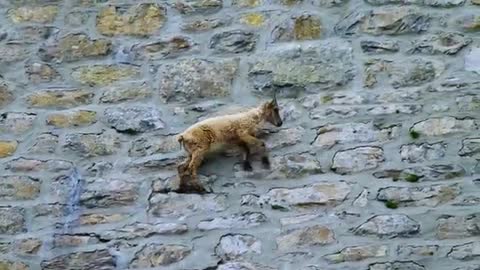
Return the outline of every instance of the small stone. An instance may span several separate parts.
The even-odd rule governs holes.
[[[363,207],[367,206],[368,202],[368,198],[369,192],[367,189],[363,189],[363,190],[356,198],[353,202],[352,205],[356,207]]]
[[[278,90],[279,96],[295,98],[305,91],[312,93],[316,93],[320,90],[335,89],[344,85],[351,81],[354,77],[352,48],[350,43],[343,41],[330,41],[325,41],[314,47],[301,47],[297,49],[289,49],[278,51],[266,52],[263,57],[258,57],[249,65],[248,76],[255,92],[265,95],[271,96],[272,90]]]
[[[27,264],[24,263],[19,261],[0,260],[0,269],[4,270],[30,270],[30,269]]]
[[[325,255],[324,258],[328,261],[332,263],[352,262],[359,261],[371,258],[380,258],[388,256],[388,247],[384,245],[368,245],[366,246],[359,246],[347,247],[334,254]]]
[[[272,40],[275,42],[281,42],[299,40],[310,40],[319,39],[321,34],[322,28],[321,23],[319,18],[313,15],[309,14],[303,14],[298,16],[294,16],[281,23],[273,29],[272,34]]]
[[[15,246],[15,252],[17,252],[21,254],[37,254],[40,249],[42,245],[42,241],[39,239],[31,238],[27,238],[29,239],[23,239],[16,241]]]
[[[444,204],[453,200],[461,193],[461,188],[457,185],[434,185],[426,187],[392,187],[380,188],[377,195],[377,200],[386,202],[391,201],[395,202],[399,206],[424,206],[435,207]]]
[[[415,114],[421,111],[422,111],[423,106],[422,105],[414,104],[392,104],[390,105],[377,105],[367,108],[367,113],[371,115],[379,115],[400,114]]]
[[[378,178],[393,178],[394,181],[399,180],[404,180],[409,182],[413,182],[436,181],[441,181],[448,180],[464,176],[466,172],[464,168],[458,165],[454,164],[433,164],[435,165],[421,166],[413,167],[402,170],[387,170],[373,173],[373,175]]]
[[[339,151],[334,155],[333,160],[333,164],[331,168],[335,173],[342,174],[349,174],[357,172],[360,172],[377,168],[380,164],[384,162],[385,158],[383,149],[379,147],[373,146],[363,146],[361,147],[353,148]]]
[[[33,154],[41,154],[54,153],[59,141],[59,139],[58,135],[56,135],[49,133],[41,133],[36,137],[33,145],[29,148],[28,152],[32,153]]]
[[[316,246],[321,246],[330,244],[336,241],[334,233],[330,228],[320,225],[315,225],[313,226],[290,230],[278,237],[277,237],[276,241],[278,250],[283,251],[289,251],[295,249],[303,249],[310,248]]]
[[[34,62],[36,63],[27,64],[25,67],[25,72],[31,82],[36,84],[39,83],[44,83],[51,82],[55,80],[60,79],[61,77],[57,70],[48,64],[40,63]]]
[[[389,53],[394,53],[399,51],[399,45],[398,41],[388,40],[376,41],[378,40],[362,40],[360,43],[361,48],[364,53],[372,54]]]
[[[260,6],[263,2],[263,0],[233,0],[232,2],[232,6],[233,6],[241,8],[254,7]]]
[[[167,169],[172,169],[177,168],[178,164],[186,157],[179,152],[175,152],[177,153],[157,154],[153,155],[142,158],[137,159],[132,162],[126,166],[125,172],[130,173],[135,173],[156,172]]]
[[[472,242],[464,244],[455,246],[454,246],[448,254],[447,257],[459,260],[467,261],[477,259],[480,255],[480,245],[476,242]]]
[[[80,204],[88,208],[106,208],[114,206],[126,206],[134,204],[139,196],[139,189],[137,184],[128,182],[120,179],[108,179],[99,178],[88,181],[82,189],[82,193],[80,196]]]
[[[428,54],[432,55],[441,54],[452,55],[456,54],[465,47],[472,43],[472,39],[466,37],[462,34],[451,32],[441,32],[441,33],[425,37],[423,39],[414,41],[412,43],[412,48],[408,50],[408,53],[415,54]]]
[[[9,32],[8,39],[9,43],[15,46],[14,44],[17,44],[17,46],[21,46],[21,44],[37,44],[41,42],[44,42],[59,32],[59,28],[52,26],[46,26],[35,25],[31,26],[24,26],[16,28],[14,32]],[[17,48],[20,50],[15,50],[13,46],[10,50],[12,52],[17,52],[15,51],[21,52],[21,48]],[[26,48],[24,46],[24,51],[27,52]]]
[[[427,31],[430,27],[431,16],[421,13],[418,10],[407,7],[393,7],[391,8],[384,8],[367,11],[354,11],[348,14],[339,22],[335,25],[334,29],[336,33],[345,36],[352,36],[361,32],[377,36],[380,35],[395,35],[418,34]]]
[[[317,218],[321,216],[322,215],[316,214],[306,214],[302,215],[298,215],[289,217],[281,218],[280,221],[281,226],[288,226],[297,224],[301,224],[306,222]]]
[[[408,270],[423,270],[427,269],[423,266],[415,262],[411,261],[396,261],[394,262],[388,262],[376,263],[370,264],[368,270],[393,270],[397,269]]]
[[[25,60],[30,54],[30,53],[27,47],[26,48],[23,44],[13,43],[15,42],[10,42],[6,44],[2,44],[0,48],[0,63],[5,64],[7,64]]]
[[[457,104],[458,109],[463,112],[467,112],[476,111],[480,109],[480,95],[470,94],[466,94],[458,97],[455,100]]]
[[[142,239],[158,235],[178,235],[186,233],[188,230],[187,224],[173,223],[158,223],[154,224],[142,223],[137,222],[132,224],[127,225],[121,228],[101,233],[101,239],[109,241],[112,240],[117,239],[132,240],[138,238],[142,238]]]
[[[120,141],[118,137],[110,133],[103,132],[99,133],[74,133],[65,135],[65,142],[62,147],[63,147],[64,151],[73,152],[78,155],[86,157],[103,156],[114,154],[120,147]]]
[[[402,145],[400,149],[400,154],[402,161],[406,161],[409,163],[418,163],[428,161],[433,161],[442,159],[445,156],[447,148],[447,144],[440,142],[436,143],[428,144],[430,143],[410,144]]]
[[[153,131],[165,128],[165,122],[161,118],[162,113],[154,107],[147,107],[141,106],[127,107],[124,106],[120,107],[110,107],[104,110],[104,114],[105,122],[114,129],[118,132],[131,133],[139,133]]]
[[[187,257],[193,250],[189,247],[184,245],[172,244],[149,244],[142,247],[141,250],[136,253],[133,259],[130,264],[130,267],[134,269],[139,268],[150,268],[170,265],[181,261]]]
[[[353,229],[354,235],[375,235],[381,238],[387,238],[406,237],[420,233],[420,224],[406,215],[402,214],[396,214],[388,215],[384,214],[382,215],[376,215],[370,218],[365,222],[359,226]]]
[[[480,5],[480,0],[471,0],[472,4],[476,5]]]
[[[249,13],[242,15],[239,20],[241,22],[240,23],[253,27],[258,27],[263,26],[266,20],[266,18],[264,14],[260,13]]]
[[[76,269],[94,269],[111,270],[115,269],[115,264],[114,257],[109,253],[107,249],[100,249],[102,250],[87,251],[67,254],[58,256],[51,259],[42,261],[41,264],[42,270],[50,270],[67,269],[71,268]]]
[[[0,234],[15,235],[21,233],[26,232],[26,229],[24,209],[18,207],[4,206],[0,206]]]
[[[148,156],[161,153],[169,153],[178,150],[178,142],[174,136],[169,136],[167,137],[154,137],[156,138],[148,137],[142,137],[132,142],[132,144],[129,150],[129,156],[134,157],[141,157]]]
[[[149,199],[150,205],[149,211],[156,217],[166,217],[179,218],[183,216],[191,216],[206,213],[210,213],[221,212],[227,208],[226,201],[227,197],[223,194],[216,195],[212,194],[199,195],[197,194],[185,194],[170,193],[166,194],[155,194]]]
[[[145,84],[139,85],[141,86],[133,85],[122,86],[112,85],[107,87],[100,98],[100,102],[103,103],[114,104],[126,102],[131,101],[138,101],[147,99],[152,97],[153,91]]]
[[[250,254],[261,254],[262,249],[262,245],[260,240],[255,237],[251,235],[245,234],[228,234],[221,237],[219,242],[215,248],[215,255],[223,260],[227,261],[237,259],[241,257],[244,257]]]
[[[416,123],[412,126],[410,130],[419,133],[421,137],[423,135],[428,136],[440,136],[452,134],[463,133],[474,131],[478,128],[475,120],[467,118],[463,119],[453,117],[449,116],[443,117],[438,117],[426,119]]]
[[[229,216],[218,217],[210,219],[200,221],[198,225],[197,224],[197,229],[201,231],[208,231],[218,229],[246,229],[261,226],[262,224],[267,222],[267,217],[263,213],[257,212],[245,212],[233,214]]]
[[[17,134],[22,134],[31,129],[38,114],[31,113],[7,112],[7,113],[0,114],[0,130],[1,132]]]
[[[301,142],[301,140],[306,131],[301,127],[295,127],[291,128],[283,129],[269,136],[265,143],[267,148],[271,151],[284,148],[286,147],[295,145]]]
[[[309,186],[294,188],[274,188],[270,190],[265,194],[261,196],[259,200],[263,203],[270,205],[273,208],[287,208],[295,206],[299,207],[306,206],[320,205],[333,206],[339,204],[345,200],[351,190],[350,186],[344,182],[332,183],[324,182],[326,183],[317,183]]]
[[[18,142],[16,141],[12,141],[0,140],[0,158],[4,158],[13,155],[17,149],[18,145]]]
[[[118,214],[84,214],[79,217],[79,224],[82,225],[97,225],[113,223],[122,221],[126,219],[128,215]]]
[[[94,124],[96,121],[96,111],[78,110],[76,111],[72,111],[64,113],[54,113],[47,116],[47,125],[51,125],[60,128],[87,126]]]
[[[15,98],[13,93],[10,89],[9,85],[3,81],[0,81],[0,108],[2,108],[13,102]]]
[[[257,263],[253,263],[244,261],[234,261],[232,262],[227,262],[217,265],[219,266],[215,269],[218,270],[278,270],[278,268],[275,268],[263,265]]]
[[[98,244],[100,242],[98,238],[95,234],[56,234],[52,237],[54,237],[53,242],[53,247],[56,248],[61,248],[76,247],[81,246]]]
[[[472,48],[469,53],[468,52],[465,56],[465,67],[464,67],[466,71],[470,71],[475,72],[478,74],[480,74],[480,48],[478,47],[476,48]]]
[[[229,25],[231,22],[231,18],[229,17],[223,17],[221,18],[211,18],[201,19],[190,21],[185,22],[187,23],[182,24],[181,29],[184,31],[188,33],[194,33],[203,32],[225,26]]]
[[[463,31],[468,33],[472,32],[476,32],[480,31],[480,16],[473,14],[469,13],[471,14],[466,14],[456,18],[455,23],[459,29],[463,30]]]
[[[192,102],[198,99],[224,97],[230,95],[234,76],[237,72],[238,64],[236,61],[213,61],[194,58],[190,59],[183,59],[178,61],[174,64],[166,64],[161,66],[159,75],[160,77],[160,93],[163,99],[167,102],[173,101],[188,102]]]
[[[139,45],[135,46],[133,50],[140,54],[141,56],[151,60],[176,57],[184,53],[192,50],[198,45],[189,38],[182,36],[176,36],[174,37],[154,42],[151,42],[143,45]]]
[[[181,0],[176,2],[174,7],[182,14],[188,15],[203,14],[205,15],[215,13],[223,7],[223,0]]]
[[[74,11],[67,14],[66,14],[64,18],[65,24],[69,26],[74,28],[79,27],[81,27],[85,25],[89,19],[91,15],[89,13],[81,11]]]
[[[38,197],[40,192],[40,180],[29,176],[4,175],[0,177],[0,199],[5,201],[24,200],[32,200]]]
[[[102,35],[109,36],[121,36],[119,35],[146,37],[152,35],[164,25],[166,20],[166,8],[160,5],[153,3],[142,3],[127,8],[119,6],[108,6],[100,10],[96,20],[96,28]]]
[[[52,23],[57,15],[58,11],[58,6],[41,6],[37,7],[25,6],[10,10],[9,9],[8,15],[11,20],[15,23],[22,23],[26,22],[35,23],[41,23],[43,24],[48,23]]]
[[[307,153],[293,153],[282,156],[276,156],[271,159],[271,169],[266,169],[260,168],[251,172],[245,171],[241,168],[241,164],[237,164],[234,166],[235,174],[234,172],[236,178],[263,179],[295,179],[310,175],[321,174],[323,173],[322,167],[317,157]]]
[[[336,124],[323,126],[317,130],[317,136],[312,145],[322,147],[330,148],[337,144],[362,143],[376,142],[380,141],[382,142],[390,140],[398,133],[399,127],[397,126],[393,126],[382,129],[377,126],[375,126],[373,122],[367,122],[365,123],[358,123]]]
[[[74,33],[76,34],[71,34],[58,38],[55,43],[45,44],[39,49],[39,56],[42,61],[59,63],[66,62],[72,62],[105,55],[109,54],[112,48],[112,44],[110,40],[104,39],[93,39],[83,33]]]
[[[475,214],[463,215],[465,216],[459,215],[455,216],[451,215],[444,215],[440,217],[437,221],[436,232],[436,237],[441,240],[448,239],[458,239],[470,237],[478,237],[480,234],[480,230],[477,228],[480,228],[480,213],[473,213]]]
[[[224,32],[216,34],[212,37],[210,41],[209,46],[215,53],[234,53],[234,54],[253,51],[256,45],[256,35],[252,32],[247,32],[239,30],[231,30],[233,31]]]
[[[458,153],[460,156],[464,156],[478,158],[480,157],[480,138],[470,138],[462,140],[462,146]]]
[[[85,105],[90,104],[93,100],[94,94],[90,91],[79,89],[48,89],[46,90],[41,90],[27,96],[26,100],[28,104],[32,107],[41,108],[56,108],[60,109],[76,107],[81,105]]]
[[[398,256],[407,258],[411,258],[413,256],[432,256],[436,255],[439,250],[439,246],[437,245],[399,245],[397,248],[397,252]]]
[[[139,76],[140,72],[139,68],[137,67],[126,65],[92,65],[90,66],[84,66],[73,69],[72,75],[73,79],[81,83],[90,85],[91,86],[106,86],[118,81],[125,80],[133,79]]]

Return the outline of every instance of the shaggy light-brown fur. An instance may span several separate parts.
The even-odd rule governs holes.
[[[182,145],[188,154],[187,160],[179,166],[178,170],[180,178],[180,186],[187,186],[184,174],[188,172],[191,176],[189,186],[200,191],[205,191],[197,177],[197,171],[207,153],[223,148],[229,145],[235,145],[239,147],[243,150],[243,168],[248,171],[252,170],[250,162],[250,154],[255,150],[260,150],[262,154],[262,164],[269,169],[270,163],[264,142],[256,138],[258,131],[266,121],[278,127],[282,126],[282,120],[279,114],[279,110],[276,98],[271,101],[265,102],[255,108],[239,113],[222,116],[214,117],[198,122],[187,129],[182,133],[178,135],[178,142]]]

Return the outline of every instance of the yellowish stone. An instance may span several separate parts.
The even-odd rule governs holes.
[[[2,158],[10,156],[15,152],[18,146],[18,143],[15,141],[10,141],[0,140],[0,158]]]
[[[80,126],[85,126],[90,125],[96,122],[96,111],[79,110],[79,111],[64,113],[56,113],[52,114],[47,117],[47,124],[52,125],[56,127],[61,128]]]
[[[137,67],[122,65],[96,65],[92,66],[85,66],[77,68],[73,71],[72,76],[76,81],[94,86],[99,85],[103,86],[108,85],[116,81],[123,80],[136,77],[140,73]]]
[[[122,214],[86,214],[81,216],[79,220],[81,226],[82,225],[94,225],[112,223],[121,221],[127,218],[127,216]]]
[[[35,7],[31,7],[25,6],[10,10],[8,14],[11,20],[15,23],[29,22],[36,23],[52,23],[55,19],[58,13],[58,6],[51,6]]]
[[[260,5],[261,5],[262,1],[260,0],[234,0],[232,4],[232,5],[240,7],[256,7]]]
[[[480,5],[480,0],[472,0],[472,4]]]
[[[165,8],[157,4],[151,3],[145,3],[130,7],[124,14],[121,14],[115,6],[110,6],[102,9],[97,17],[96,28],[102,34],[108,36],[121,35],[144,36],[150,35],[163,26],[165,22],[166,18]]]
[[[80,90],[77,89],[73,90],[46,90],[37,92],[32,94],[27,97],[27,102],[33,107],[50,107],[69,108],[77,106],[91,103],[93,97],[93,93],[89,91],[85,90]]]
[[[258,27],[263,25],[265,21],[265,17],[263,14],[259,13],[250,13],[241,17],[240,22],[250,26],[253,26]]]
[[[321,33],[321,28],[320,21],[310,16],[301,16],[297,18],[296,17],[294,28],[294,35],[296,40],[310,40],[319,38]]]

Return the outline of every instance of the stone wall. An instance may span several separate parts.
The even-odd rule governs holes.
[[[268,269],[402,269],[469,270],[480,269],[480,175],[480,132],[480,0],[187,0],[171,1],[45,0],[0,0],[0,112],[0,270],[72,269],[219,269],[223,270]],[[266,170],[256,161],[252,173],[241,170],[239,154],[233,150],[208,158],[201,170],[202,182],[214,192],[205,195],[172,193],[177,184],[175,165],[184,155],[173,136],[198,120],[252,106],[272,96],[272,90],[277,90],[285,125],[280,128],[266,127],[264,136],[272,158],[272,169]]]

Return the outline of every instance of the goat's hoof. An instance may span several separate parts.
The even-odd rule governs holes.
[[[243,169],[246,171],[252,171],[253,169],[249,161],[244,161],[243,165]]]
[[[270,161],[268,157],[262,157],[262,160],[261,160],[264,167],[264,168],[269,169],[270,169]]]

